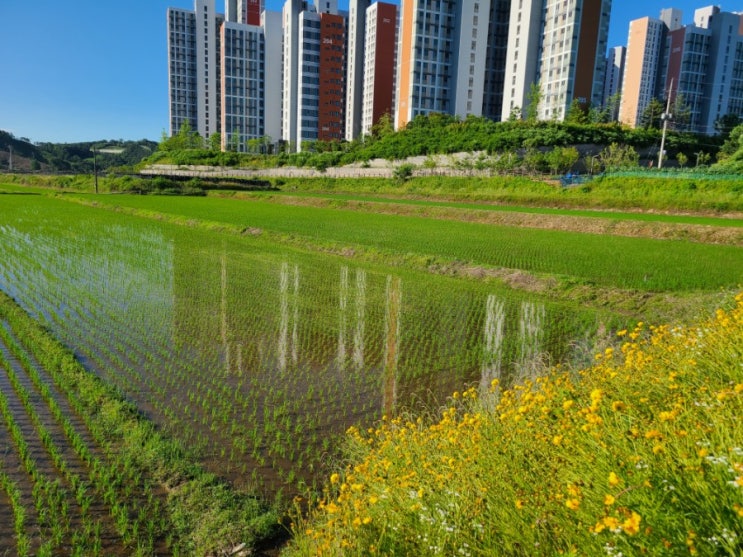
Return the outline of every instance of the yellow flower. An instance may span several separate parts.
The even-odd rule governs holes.
[[[613,517],[610,516],[603,519],[603,523],[605,527],[610,529],[611,530],[615,530],[619,528],[619,522],[617,518]]]
[[[664,452],[664,448],[661,444],[657,444],[653,446],[652,451],[656,455],[661,453]]]
[[[564,402],[563,401],[562,407],[564,410],[568,410],[574,405],[574,401],[572,400],[568,400]]]
[[[635,535],[639,532],[639,528],[641,520],[641,516],[633,511],[628,519],[623,522],[622,526],[622,530],[629,535]]]
[[[610,494],[607,494],[604,499],[604,504],[605,506],[609,506],[613,505],[615,501],[615,497]]]
[[[612,410],[616,412],[624,410],[626,407],[625,403],[621,401],[614,401],[612,404]]]
[[[552,444],[558,446],[562,443],[563,437],[562,435],[555,435],[552,440]]]
[[[615,472],[610,472],[608,479],[608,482],[611,487],[615,487],[619,484],[621,480],[620,479]]]
[[[518,499],[515,501],[515,505],[517,509],[522,509],[525,505],[524,501],[522,499]]]
[[[340,509],[335,503],[331,502],[325,506],[325,509],[328,513],[333,514],[337,513]]]
[[[330,476],[330,480],[331,484],[337,484],[340,478],[338,473],[334,473]]]
[[[674,420],[675,416],[674,412],[673,412],[664,411],[659,413],[659,418],[662,422]]]
[[[565,501],[565,506],[572,510],[577,510],[580,506],[580,501],[577,499],[569,499]]]
[[[368,516],[367,516],[363,518],[362,523],[362,524],[367,525],[371,523],[372,522],[372,518]]]

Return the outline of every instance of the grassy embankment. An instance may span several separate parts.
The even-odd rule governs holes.
[[[501,392],[496,383],[483,397],[473,390],[454,394],[450,406],[437,416],[386,419],[372,429],[348,431],[347,465],[329,477],[322,498],[307,518],[297,520],[295,538],[283,555],[640,555],[738,555],[743,544],[743,410],[743,295],[737,295],[736,306],[692,327],[639,327],[619,334],[626,339],[619,354],[608,349],[592,367],[574,375],[557,368],[545,377]]]
[[[739,180],[702,174],[689,175],[661,174],[649,172],[644,176],[605,175],[580,186],[564,188],[544,180],[513,176],[472,176],[462,177],[440,176],[414,178],[404,182],[378,178],[357,178],[347,179],[325,178],[274,178],[272,184],[285,193],[321,193],[392,197],[398,199],[432,199],[532,207],[553,207],[665,212],[700,212],[712,214],[743,211],[743,189]],[[5,177],[0,192],[12,185],[78,192],[93,192],[93,176],[52,176],[18,175]],[[147,191],[147,181],[131,177],[102,177],[98,178],[101,192],[119,192],[135,186]],[[198,189],[198,178],[188,185]]]

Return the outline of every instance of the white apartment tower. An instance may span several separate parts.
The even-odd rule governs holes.
[[[349,0],[348,31],[348,43],[345,110],[346,115],[345,130],[345,139],[351,141],[360,135],[362,124],[364,81],[364,66],[366,39],[366,13],[371,4],[371,0]]]
[[[219,107],[220,85],[218,34],[217,30],[223,19],[215,14],[214,0],[195,0],[194,11],[168,8],[168,49],[170,116],[170,134],[176,134],[184,122],[188,120],[191,128],[205,138],[220,131]]]
[[[683,25],[683,11],[675,8],[667,8],[661,10],[659,19],[667,26],[670,31],[673,31],[682,27]]]
[[[186,120],[204,140],[219,132],[223,149],[246,151],[249,141],[261,138],[279,139],[281,133],[281,110],[280,99],[276,92],[281,91],[281,15],[277,12],[263,11],[263,0],[225,0],[225,15],[215,13],[215,0],[194,0],[194,11],[168,8],[168,42],[170,121],[170,134],[176,134]]]
[[[494,26],[505,34],[506,23],[492,18],[504,18],[509,14],[503,7],[503,0],[475,0],[468,2],[456,2],[452,0],[401,0],[398,46],[398,72],[396,80],[395,123],[398,129],[418,115],[439,112],[460,116],[489,114],[493,98],[486,93],[486,83],[490,86],[503,80],[504,57],[487,48]],[[493,9],[493,3],[497,3],[500,9]],[[490,76],[494,73],[500,73],[496,78]]]
[[[606,107],[612,98],[621,93],[625,65],[626,47],[622,46],[618,46],[609,49],[606,63],[605,80],[602,106]],[[618,119],[618,105],[615,109],[615,113],[610,115],[611,120]]]
[[[576,99],[584,106],[592,105],[600,106],[603,99],[605,61],[611,6],[611,0],[548,0],[544,2],[541,54],[536,78],[542,90],[542,99],[539,109],[539,117],[544,120],[553,119],[562,120],[571,104]]]
[[[299,46],[299,17],[305,3],[301,0],[286,0],[282,12],[282,28],[283,44],[282,67],[282,129],[281,138],[286,141],[294,141],[297,135],[297,97],[296,92],[298,85],[298,74],[299,64],[298,60]]]
[[[196,130],[198,126],[197,117],[197,101],[198,93],[196,83],[196,60],[195,31],[196,21],[195,12],[181,9],[169,8],[167,14],[168,46],[169,88],[169,109],[170,135],[176,135],[186,121],[192,129]]]
[[[265,80],[263,88],[264,112],[264,119],[265,127],[262,133],[274,142],[278,141],[282,136],[282,98],[281,94],[282,88],[282,12],[270,11],[261,11],[261,25],[264,33],[265,55],[265,67],[264,72]]]
[[[468,115],[482,116],[487,55],[487,48],[490,24],[490,10],[491,0],[485,1],[462,2],[458,16],[459,21],[456,51],[456,72],[453,77],[456,85],[453,100],[453,106],[454,114],[464,117]]]
[[[218,87],[220,82],[219,69],[219,54],[217,44],[217,31],[219,22],[216,17],[214,0],[195,0],[196,21],[195,26],[196,35],[195,40],[197,101],[197,123],[196,130],[202,137],[207,138],[212,134],[219,132],[219,110],[218,106],[220,93]]]
[[[247,141],[260,137],[265,127],[264,93],[265,73],[265,42],[262,27],[227,21],[221,26],[221,74],[222,78],[221,121],[222,150],[244,151]]]
[[[538,85],[542,94],[538,114],[540,119],[563,119],[573,100],[577,99],[584,105],[601,105],[603,97],[606,50],[612,0],[512,0],[503,102],[503,115],[525,109],[528,104],[532,84]]]
[[[511,6],[506,60],[503,105],[502,113],[506,119],[512,114],[516,114],[520,117],[529,104],[529,96],[532,84],[537,83],[537,70],[539,62],[538,54],[542,40],[542,22],[543,0],[512,0]]]

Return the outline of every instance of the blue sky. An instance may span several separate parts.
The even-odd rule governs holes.
[[[168,6],[193,9],[193,0],[74,0],[0,0],[0,128],[33,141],[72,142],[105,139],[159,139],[168,125],[166,12]],[[684,10],[684,23],[691,23],[694,9],[710,3],[685,0],[614,0],[613,4],[609,46],[625,44],[629,21],[647,15],[657,17],[661,8],[673,6]],[[267,9],[281,10],[282,0],[266,0]],[[348,0],[339,0],[341,9],[347,8]],[[217,0],[217,10],[222,11],[223,0]],[[736,6],[722,4],[723,9],[734,10]]]

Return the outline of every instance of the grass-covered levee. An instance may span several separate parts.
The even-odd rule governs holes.
[[[620,331],[617,346],[597,355],[595,365],[574,374],[558,367],[545,376],[504,391],[496,383],[484,393],[474,389],[454,394],[440,415],[386,419],[368,431],[349,430],[347,445],[348,465],[329,476],[322,500],[313,503],[309,518],[296,520],[294,540],[285,555],[740,555],[743,548],[743,334],[743,294],[739,294],[734,305],[691,327],[637,325],[634,330]]]

